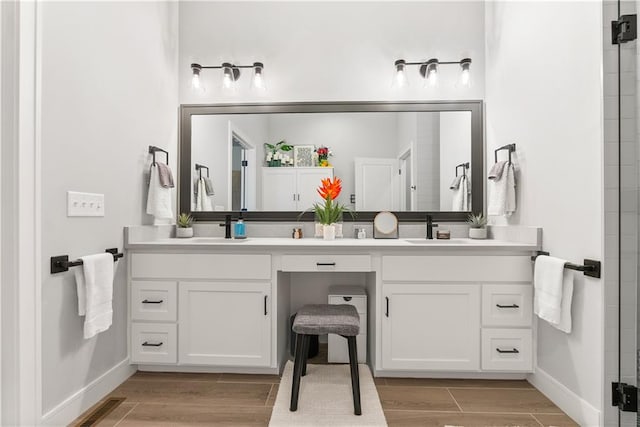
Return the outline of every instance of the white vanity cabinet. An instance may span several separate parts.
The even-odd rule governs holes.
[[[382,299],[377,306],[382,315],[381,354],[382,369],[413,371],[482,371],[527,372],[532,370],[532,270],[529,257],[525,256],[382,256]]]
[[[133,253],[130,257],[130,351],[132,363],[155,365],[227,367],[270,367],[272,345],[271,254],[179,253]]]
[[[448,370],[461,371],[478,370],[480,366],[479,342],[480,336],[480,288],[475,285],[443,284],[409,284],[385,283],[383,287],[384,300],[382,310],[383,315],[382,324],[382,365],[384,369],[437,370]]]
[[[248,283],[183,282],[179,284],[179,326],[178,361],[182,364],[234,366],[269,366],[271,346],[270,282]]]
[[[323,203],[316,190],[321,184],[321,179],[333,178],[334,170],[330,167],[262,167],[262,210],[271,211],[299,211],[311,208],[314,203]]]

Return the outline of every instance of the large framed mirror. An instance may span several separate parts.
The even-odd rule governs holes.
[[[315,202],[321,202],[316,190],[324,177],[339,177],[342,181],[342,192],[338,201],[357,213],[356,220],[369,221],[379,211],[392,211],[403,221],[424,221],[426,213],[441,221],[466,221],[469,212],[482,212],[484,203],[483,101],[434,101],[430,102],[367,102],[182,105],[180,111],[179,174],[179,210],[192,214],[197,221],[220,221],[230,213],[237,217],[240,211],[247,220],[282,221],[313,220],[313,214],[309,210]]]

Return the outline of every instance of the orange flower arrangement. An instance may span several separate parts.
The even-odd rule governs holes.
[[[321,180],[322,185],[317,189],[318,193],[325,201],[323,205],[315,203],[313,207],[318,219],[321,224],[332,224],[340,221],[343,211],[348,210],[345,206],[341,205],[335,201],[340,195],[342,188],[342,182],[340,178],[334,177],[332,181],[329,177]]]

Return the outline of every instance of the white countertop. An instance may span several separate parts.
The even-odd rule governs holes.
[[[463,249],[471,249],[476,250],[480,249],[533,251],[539,249],[538,245],[529,243],[513,242],[491,239],[481,239],[455,238],[447,240],[416,238],[382,239],[366,239],[340,238],[333,240],[326,240],[315,238],[307,238],[299,239],[275,237],[252,237],[245,239],[227,239],[219,237],[194,237],[192,238],[162,238],[145,241],[128,242],[125,246],[129,249],[161,249],[221,247],[236,248],[266,248],[271,247],[302,248],[376,248],[385,249],[389,248],[420,249],[435,248],[439,249],[454,248],[458,250]]]

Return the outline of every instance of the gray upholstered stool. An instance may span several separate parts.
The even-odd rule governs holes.
[[[295,350],[295,358],[292,387],[290,411],[296,411],[297,407],[301,375],[306,375],[307,354],[311,335],[332,334],[337,334],[346,338],[348,342],[349,357],[351,373],[352,390],[354,403],[354,411],[356,415],[361,415],[361,409],[356,339],[360,329],[358,312],[353,305],[338,305],[321,304],[317,305],[305,305],[297,313],[292,329],[297,335]]]

